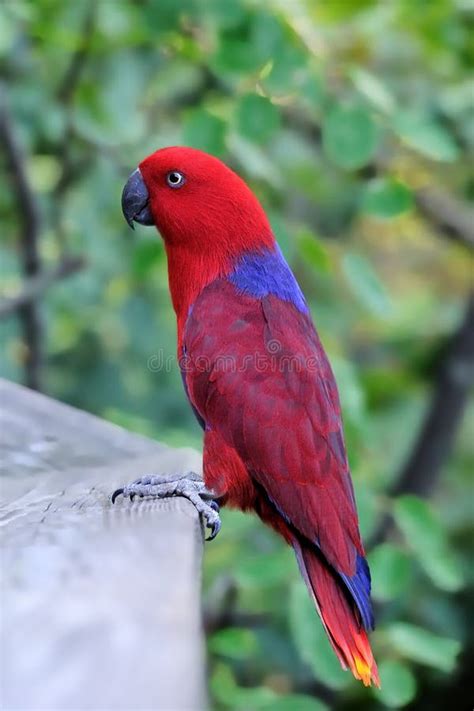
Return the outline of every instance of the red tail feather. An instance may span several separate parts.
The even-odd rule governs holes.
[[[359,616],[354,604],[349,599],[344,589],[342,582],[324,561],[317,551],[304,542],[294,539],[292,542],[302,575],[312,596],[332,646],[344,669],[349,668],[356,679],[361,680],[365,686],[370,686],[372,682],[380,688],[380,683],[376,663],[373,656],[367,634],[360,624]]]

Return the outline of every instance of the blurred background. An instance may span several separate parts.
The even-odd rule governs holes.
[[[201,434],[183,393],[178,368],[158,365],[175,354],[175,323],[168,293],[164,252],[154,229],[129,230],[120,211],[120,193],[127,175],[146,154],[171,143],[196,146],[224,159],[247,180],[266,208],[281,246],[302,285],[337,376],[363,534],[369,552],[378,622],[373,639],[384,687],[369,691],[340,670],[299,577],[291,551],[253,517],[224,511],[220,538],[206,548],[204,605],[209,654],[209,680],[213,709],[316,711],[397,708],[420,709],[471,708],[469,614],[469,564],[474,493],[468,479],[473,463],[474,406],[467,401],[472,380],[474,308],[469,296],[474,241],[472,154],[474,139],[472,61],[473,4],[468,0],[91,0],[6,0],[0,5],[1,137],[0,217],[2,375],[131,429],[173,445],[201,446]]]

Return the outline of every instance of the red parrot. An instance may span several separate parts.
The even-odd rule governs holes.
[[[163,238],[168,260],[169,288],[177,318],[178,354],[186,394],[204,431],[203,484],[194,475],[187,479],[143,477],[113,494],[149,496],[187,495],[205,515],[215,534],[220,527],[217,504],[204,503],[212,497],[222,504],[254,512],[292,546],[301,572],[340,664],[366,685],[380,684],[367,633],[374,625],[370,594],[370,574],[359,531],[357,511],[345,448],[338,392],[333,373],[312,321],[304,295],[277,245],[262,205],[241,178],[217,158],[192,148],[168,147],[157,151],[141,162],[123,189],[122,206],[127,221],[156,226]]]

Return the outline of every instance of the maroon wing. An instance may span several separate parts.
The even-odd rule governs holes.
[[[305,537],[318,546],[332,566],[345,577],[356,575],[357,559],[363,555],[353,492],[343,438],[339,400],[335,381],[328,361],[310,318],[291,303],[272,295],[259,299],[238,293],[233,285],[223,279],[206,288],[197,300],[186,324],[184,341],[187,357],[186,381],[190,399],[208,427],[217,430],[227,443],[236,449],[254,479],[263,490],[281,515]]]

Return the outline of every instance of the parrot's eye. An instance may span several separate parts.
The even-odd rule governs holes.
[[[166,179],[168,186],[172,188],[178,188],[182,186],[185,182],[185,178],[183,174],[177,171],[172,171],[167,174]]]

